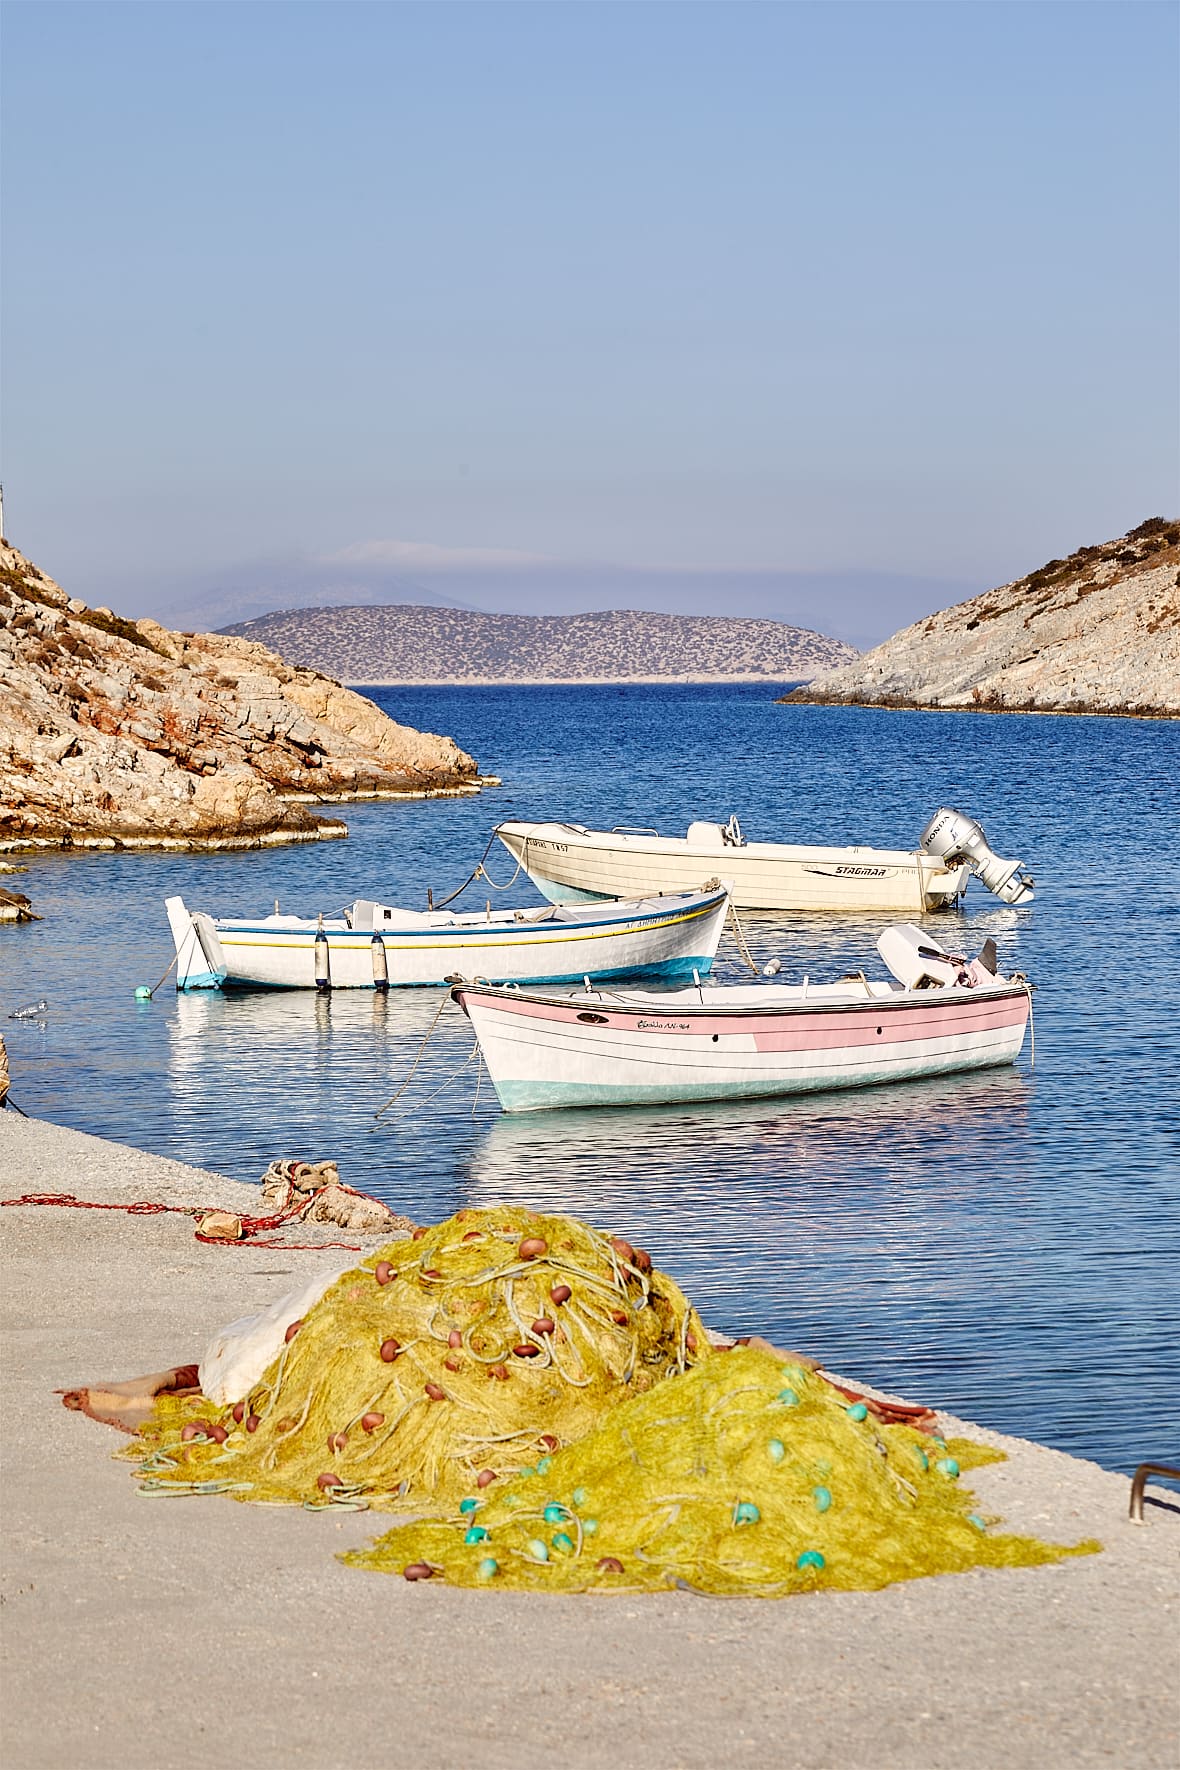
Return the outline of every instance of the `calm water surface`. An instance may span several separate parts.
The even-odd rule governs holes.
[[[375,690],[395,717],[453,735],[505,783],[476,800],[348,806],[349,841],[246,854],[96,856],[36,861],[26,882],[44,922],[0,931],[0,1013],[45,996],[50,1008],[38,1021],[5,1021],[17,1100],[29,1112],[252,1181],[278,1153],[338,1158],[345,1178],[429,1221],[465,1205],[510,1200],[578,1213],[644,1243],[720,1328],[756,1332],[822,1356],[833,1368],[1120,1468],[1180,1453],[1177,1257],[1180,1252],[1180,895],[1175,858],[1180,821],[1180,725],[1122,720],[917,714],[776,706],[767,687]],[[987,1075],[785,1102],[500,1117],[486,1081],[477,1097],[468,1023],[448,1005],[405,1100],[374,1130],[374,1111],[399,1085],[440,1001],[437,993],[177,997],[168,984],[151,1004],[135,1004],[134,985],[155,982],[172,957],[162,898],[172,891],[218,914],[331,910],[359,895],[424,907],[426,885],[442,895],[471,871],[496,820],[512,816],[683,829],[691,818],[740,816],[750,837],[913,845],[930,812],[947,802],[980,816],[997,851],[1023,857],[1039,880],[1035,904],[1012,910],[973,884],[962,912],[930,920],[939,936],[974,947],[994,934],[1003,963],[1034,978],[1036,1063]],[[743,917],[757,958],[780,957],[787,980],[871,965],[882,919],[753,915]],[[522,875],[501,903],[541,901]],[[513,864],[498,847],[488,865],[502,882]],[[84,1196],[84,1175],[61,1178]]]

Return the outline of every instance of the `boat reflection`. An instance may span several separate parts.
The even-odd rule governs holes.
[[[714,1194],[737,1185],[745,1210],[757,1199],[778,1214],[801,1205],[817,1187],[863,1186],[870,1178],[903,1185],[916,1168],[934,1166],[945,1175],[982,1168],[1002,1144],[1010,1164],[1013,1146],[1027,1126],[1030,1084],[1021,1073],[1007,1070],[981,1079],[946,1077],[879,1088],[761,1101],[555,1112],[500,1117],[490,1127],[471,1161],[468,1203],[546,1202],[579,1215],[614,1215],[656,1195],[683,1210],[719,1203]]]

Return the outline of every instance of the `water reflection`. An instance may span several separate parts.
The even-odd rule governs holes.
[[[538,1201],[591,1218],[667,1215],[674,1221],[697,1209],[715,1209],[717,1189],[739,1180],[744,1213],[759,1204],[780,1222],[785,1213],[806,1214],[817,1191],[853,1174],[859,1184],[898,1185],[918,1166],[940,1173],[982,1167],[1002,1150],[1007,1163],[1019,1163],[1028,1121],[1028,1085],[1014,1069],[984,1079],[946,1077],[876,1089],[765,1101],[572,1111],[502,1117],[490,1126],[471,1160],[466,1197],[470,1204]]]

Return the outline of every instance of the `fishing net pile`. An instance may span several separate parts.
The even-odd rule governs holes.
[[[960,1484],[959,1473],[996,1455],[969,1444],[932,1439],[909,1425],[884,1425],[816,1372],[758,1347],[716,1351],[683,1292],[638,1249],[572,1219],[507,1208],[468,1211],[386,1246],[340,1276],[289,1326],[279,1355],[235,1402],[161,1394],[133,1449],[145,1494],[228,1493],[243,1501],[301,1504],[315,1510],[376,1508],[413,1514],[368,1548],[344,1556],[351,1565],[463,1585],[554,1591],[665,1589],[772,1597],[815,1588],[873,1589],[898,1580],[980,1566],[1036,1565],[1072,1551],[995,1531]]]
[[[278,1359],[232,1408],[162,1395],[134,1450],[148,1493],[229,1492],[244,1500],[433,1510],[501,1481],[590,1431],[614,1403],[688,1367],[709,1349],[704,1327],[676,1284],[653,1268],[646,1253],[570,1218],[506,1208],[462,1211],[441,1224],[385,1246],[337,1279],[288,1335]]]
[[[1030,1566],[1080,1552],[993,1530],[957,1482],[961,1469],[1003,1458],[967,1441],[933,1439],[908,1426],[881,1426],[818,1375],[762,1351],[737,1348],[708,1358],[678,1380],[634,1396],[608,1411],[588,1436],[493,1489],[465,1496],[453,1516],[395,1526],[371,1548],[343,1556],[351,1564],[421,1579],[441,1576],[450,1584],[564,1592],[686,1589],[703,1594],[777,1597],[818,1588],[872,1590],[896,1581],[980,1566]]]

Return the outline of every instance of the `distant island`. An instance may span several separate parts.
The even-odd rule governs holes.
[[[859,656],[853,647],[835,639],[777,621],[616,610],[561,616],[522,616],[423,606],[401,605],[310,608],[268,614],[224,628],[225,634],[260,642],[297,662],[349,682],[369,684],[477,685],[540,682],[554,683],[714,681],[783,682],[811,678]]]
[[[1180,522],[1153,516],[1117,539],[1078,548],[1066,558],[1055,558],[1022,578],[916,622],[854,662],[821,675],[782,699],[792,702],[928,709],[1105,714],[1151,717],[1180,717]]]
[[[476,763],[451,740],[398,724],[368,700],[313,670],[294,668],[266,648],[231,638],[170,631],[149,618],[134,621],[72,597],[14,548],[0,540],[0,852],[42,848],[243,848],[348,835],[345,824],[320,812],[318,802],[363,797],[419,797],[479,791]]]

